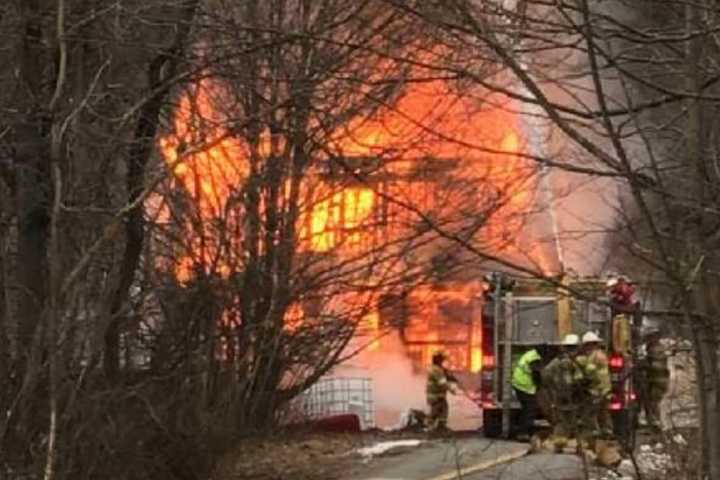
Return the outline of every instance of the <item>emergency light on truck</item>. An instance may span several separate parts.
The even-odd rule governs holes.
[[[622,370],[624,367],[624,358],[622,355],[618,354],[614,354],[610,356],[609,361],[609,366],[611,370]]]

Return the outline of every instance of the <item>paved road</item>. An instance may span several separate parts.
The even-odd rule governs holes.
[[[578,480],[584,478],[582,471],[582,466],[580,458],[574,455],[542,454],[533,454],[521,458],[515,461],[499,465],[475,474],[464,476],[462,480],[516,480],[531,479],[554,480]]]
[[[449,480],[455,478],[454,472],[461,471],[473,472],[493,465],[499,460],[506,461],[526,455],[529,445],[513,442],[487,440],[479,435],[472,436],[440,440],[429,440],[417,447],[401,450],[370,459],[362,470],[352,477],[352,480]]]
[[[413,448],[406,448],[370,459],[361,470],[348,477],[351,480],[457,480],[486,480],[538,478],[553,480],[568,480],[581,478],[581,466],[577,457],[566,455],[527,455],[529,445],[520,443],[485,439],[478,435],[445,440],[433,440]]]

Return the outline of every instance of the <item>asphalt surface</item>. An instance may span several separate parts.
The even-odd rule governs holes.
[[[388,452],[380,456],[369,458],[363,468],[348,479],[353,480],[452,480],[458,477],[457,472],[461,473],[463,479],[476,478],[471,476],[484,470],[491,469],[501,462],[509,462],[525,456],[529,449],[529,444],[485,439],[479,433],[471,436],[459,436],[451,438],[427,440],[417,447],[405,448]]]
[[[465,480],[511,480],[531,479],[554,480],[578,480],[584,478],[582,464],[580,458],[574,455],[546,454],[532,454],[511,462],[505,463],[461,478]]]
[[[425,439],[421,445],[416,447],[405,447],[390,451],[378,456],[368,458],[362,468],[343,480],[509,480],[514,479],[574,480],[583,478],[581,460],[573,455],[547,454],[529,454],[529,444],[500,440],[485,439],[480,432],[473,434],[460,434],[448,439]]]

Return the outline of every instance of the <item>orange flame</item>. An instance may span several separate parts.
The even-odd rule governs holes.
[[[310,249],[317,252],[326,252],[336,248],[341,241],[340,232],[345,231],[349,233],[347,237],[343,239],[346,244],[357,245],[362,241],[362,233],[357,230],[372,213],[375,203],[375,195],[372,190],[365,188],[348,188],[333,194],[330,198],[320,201],[314,205],[310,214]]]
[[[194,91],[181,97],[180,102],[174,112],[173,125],[173,134],[160,137],[159,144],[164,160],[172,170],[176,178],[193,198],[204,217],[219,216],[237,186],[242,184],[247,175],[246,150],[242,142],[232,135],[219,116],[216,96],[220,94],[210,80],[202,80]]]
[[[376,117],[351,121],[336,132],[329,147],[340,158],[365,156],[382,158],[381,171],[388,194],[420,208],[458,216],[457,209],[471,202],[496,202],[497,206],[488,210],[489,225],[477,235],[492,249],[512,249],[514,239],[522,227],[524,214],[532,203],[535,183],[534,167],[521,158],[526,143],[507,99],[489,97],[482,105],[451,92],[445,82],[410,85],[406,93]],[[225,230],[239,232],[242,218],[225,218],[227,207],[248,176],[250,148],[231,132],[218,106],[225,93],[217,82],[205,79],[193,91],[182,96],[173,116],[172,132],[160,138],[159,145],[163,158],[174,175],[175,184],[183,189],[195,203],[201,220],[223,219],[230,223]],[[379,233],[372,220],[381,203],[374,185],[343,184],[330,186],[319,181],[304,193],[313,200],[299,218],[300,249],[318,253],[361,254],[369,238]],[[427,363],[433,352],[449,342],[463,343],[463,354],[453,354],[453,362],[478,372],[482,365],[479,328],[473,324],[460,327],[438,322],[440,305],[445,302],[467,305],[477,294],[477,284],[455,284],[441,292],[422,287],[412,294],[414,305],[406,333],[410,342],[417,342],[408,349]],[[196,228],[191,222],[185,227],[189,246],[173,267],[180,282],[190,280],[197,266],[211,265],[221,276],[228,277],[240,265],[241,233],[221,240],[214,232]],[[423,177],[413,177],[413,173],[433,164],[431,160],[463,180],[464,186],[456,191],[439,184],[432,170]],[[294,330],[306,320],[301,307],[295,304],[286,315],[287,329]],[[375,310],[363,315],[362,322],[376,337],[380,329],[380,314]],[[389,238],[396,234],[392,229],[407,228],[407,221],[399,221],[394,225],[386,225],[380,235]],[[259,153],[268,154],[270,139],[262,138]],[[531,253],[546,269],[549,264],[539,251]],[[349,305],[366,299],[345,299]],[[381,348],[380,341],[374,341],[371,348]]]

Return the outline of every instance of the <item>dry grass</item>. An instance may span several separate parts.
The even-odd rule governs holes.
[[[247,438],[241,441],[224,455],[211,478],[213,480],[334,480],[340,478],[350,478],[366,467],[367,460],[356,453],[356,449],[373,445],[378,442],[393,440],[425,438],[426,434],[410,431],[385,432],[377,430],[354,434],[339,434],[296,432],[279,432],[263,438]],[[456,432],[453,436],[459,438],[478,433]]]
[[[224,456],[212,478],[214,480],[318,480],[341,478],[341,474],[356,465],[359,459],[352,451],[363,444],[363,436],[319,434],[315,435],[305,434],[292,434],[242,440],[237,446]]]

